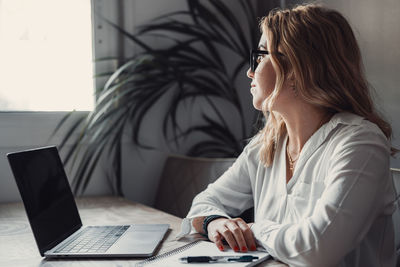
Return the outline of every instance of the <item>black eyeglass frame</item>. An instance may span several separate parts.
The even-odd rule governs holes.
[[[258,56],[262,55],[266,55],[270,54],[270,52],[266,50],[257,50],[253,49],[251,50],[250,51],[250,66],[251,72],[255,72],[256,69],[258,65],[257,58]]]
[[[257,57],[261,55],[267,55],[272,53],[266,50],[259,50],[253,49],[251,50],[250,51],[250,66],[251,72],[255,72],[256,69],[259,63],[257,61]],[[278,51],[277,55],[283,56],[283,54],[279,52]]]

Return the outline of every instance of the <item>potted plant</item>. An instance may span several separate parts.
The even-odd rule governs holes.
[[[190,146],[184,153],[191,156],[216,157],[234,157],[240,154],[244,146],[244,141],[251,133],[246,125],[243,109],[235,82],[239,72],[243,72],[248,63],[249,50],[258,43],[258,28],[254,8],[251,1],[237,0],[241,8],[240,20],[228,5],[228,1],[214,0],[187,0],[188,10],[169,13],[148,24],[141,26],[137,34],[133,34],[112,22],[108,21],[111,26],[140,47],[143,51],[125,60],[122,65],[110,76],[104,87],[97,91],[95,109],[86,116],[73,122],[59,146],[61,150],[69,140],[73,142],[72,148],[67,152],[64,162],[76,165],[76,176],[73,182],[75,194],[84,191],[102,154],[108,152],[111,162],[117,194],[122,195],[121,182],[121,140],[127,127],[131,128],[133,142],[140,147],[152,149],[152,144],[143,143],[140,130],[146,115],[152,110],[158,101],[169,101],[162,117],[162,130],[164,138],[171,147],[179,147],[182,141],[200,133],[203,136]],[[177,109],[186,103],[194,106],[199,103],[207,103],[209,108],[196,114],[198,119],[192,125],[182,125]],[[145,37],[157,34],[158,38],[164,38],[172,44],[163,48],[153,48],[144,41]],[[235,132],[223,114],[227,112],[235,114],[235,125],[240,131]],[[222,54],[227,53],[234,59],[227,66]],[[69,114],[60,122],[55,131],[71,119]],[[78,128],[80,132],[78,139],[73,134]],[[78,153],[82,154],[80,160],[74,162]]]

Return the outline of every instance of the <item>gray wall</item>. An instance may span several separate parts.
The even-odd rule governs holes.
[[[42,146],[55,145],[59,144],[62,140],[62,136],[61,132],[53,136],[51,135],[56,126],[66,113],[62,112],[0,112],[0,198],[0,202],[8,202],[20,200],[20,197],[6,157],[7,152],[18,151]],[[107,171],[101,163],[97,169],[93,180],[86,194],[89,195],[99,195],[110,194],[111,190],[105,175]],[[67,165],[66,170],[70,182],[72,182],[71,170]],[[79,112],[75,115],[81,116],[88,112]],[[61,151],[61,156],[65,155],[65,151]],[[71,145],[68,143],[67,148]]]

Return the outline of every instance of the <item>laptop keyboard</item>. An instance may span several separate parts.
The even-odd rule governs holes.
[[[99,253],[106,252],[122,235],[130,226],[128,225],[124,225],[120,226],[89,226],[83,229],[74,239],[70,240],[53,252],[57,253]]]

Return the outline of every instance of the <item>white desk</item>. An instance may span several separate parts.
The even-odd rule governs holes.
[[[142,259],[138,258],[126,259],[114,259],[48,260],[41,257],[38,250],[22,203],[11,203],[9,204],[0,204],[0,266],[36,266],[55,267],[78,266],[82,267],[87,266],[133,266]],[[190,242],[191,240],[176,241],[175,237],[180,230],[181,218],[166,213],[141,204],[131,202],[122,198],[112,197],[93,197],[87,198],[77,199],[77,204],[82,221],[84,225],[126,224],[141,223],[169,223],[171,229],[162,243],[157,252],[159,254],[166,252]],[[284,264],[271,260],[260,266],[286,266]]]

